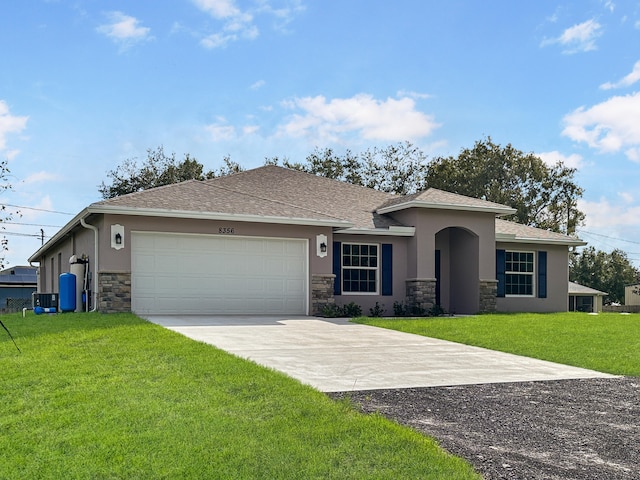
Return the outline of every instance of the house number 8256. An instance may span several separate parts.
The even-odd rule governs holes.
[[[219,234],[234,234],[234,228],[232,227],[220,227],[219,230]]]

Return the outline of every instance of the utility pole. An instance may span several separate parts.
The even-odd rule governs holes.
[[[41,227],[40,231],[41,243],[41,245],[44,245],[44,231]]]

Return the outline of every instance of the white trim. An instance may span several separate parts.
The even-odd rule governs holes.
[[[347,221],[337,219],[333,220],[329,220],[288,217],[282,217],[255,215],[237,214],[232,214],[216,212],[204,212],[177,210],[107,206],[91,206],[86,209],[90,213],[97,213],[119,215],[162,217],[195,219],[218,220],[259,223],[303,225],[318,226],[340,226],[347,227],[353,224]]]
[[[380,295],[381,271],[381,261],[382,255],[380,243],[341,242],[340,247],[340,263],[341,267],[340,276],[341,296],[358,296],[362,295],[373,296]],[[343,263],[343,245],[373,246],[377,246],[376,263],[376,267],[350,266],[345,267]],[[344,285],[344,276],[343,274],[345,269],[352,270],[361,270],[376,271],[376,277],[375,282],[376,292],[369,292],[351,291],[345,292]]]
[[[415,235],[415,227],[392,226],[387,229],[377,228],[359,228],[357,227],[340,229],[334,231],[334,234],[349,234],[360,235],[383,236],[411,237]]]
[[[524,250],[505,250],[505,298],[536,298],[537,286],[538,259],[537,258],[536,251]],[[516,253],[532,254],[533,272],[522,272],[508,271],[506,267],[507,260],[506,259],[507,252]],[[530,275],[532,278],[532,294],[506,294],[507,284],[506,279],[508,275]]]
[[[577,246],[584,246],[588,243],[578,239],[574,240],[568,239],[567,240],[561,239],[550,239],[534,238],[518,237],[513,234],[496,234],[496,242],[508,243],[523,244],[552,245]]]
[[[509,215],[514,213],[517,211],[511,207],[489,206],[461,205],[457,204],[430,202],[426,201],[412,200],[413,201],[404,202],[378,209],[376,213],[384,214],[406,209],[411,208],[422,208],[448,210],[470,211],[490,213],[494,213],[500,216]]]

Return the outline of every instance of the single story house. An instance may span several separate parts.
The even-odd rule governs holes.
[[[430,188],[412,195],[400,196],[272,165],[205,181],[191,180],[93,203],[84,209],[29,258],[40,265],[39,292],[57,292],[59,274],[69,271],[69,257],[87,259],[85,277],[90,279],[94,307],[102,311],[132,311],[142,314],[321,314],[325,305],[358,303],[366,314],[377,303],[392,315],[394,303],[428,309],[437,304],[450,313],[505,311],[555,312],[568,310],[568,248],[586,244],[579,239],[503,220],[502,216],[514,213],[512,207]]]
[[[588,287],[579,284],[574,282],[569,282],[569,311],[573,311],[594,313],[598,313],[602,312],[603,306],[603,300],[607,293]]]
[[[37,268],[29,266],[16,266],[0,271],[0,311],[18,311],[25,307],[30,307],[32,303],[32,295],[37,289]]]

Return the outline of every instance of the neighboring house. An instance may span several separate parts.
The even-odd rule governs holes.
[[[432,189],[408,196],[399,196],[275,166],[267,166],[207,181],[186,181],[90,204],[29,258],[40,265],[39,292],[57,292],[58,275],[69,270],[68,260],[72,255],[88,257],[89,274],[99,310],[162,314],[320,314],[325,305],[358,303],[366,314],[377,303],[392,315],[395,302],[427,309],[438,303],[446,312],[469,313],[497,311],[567,311],[568,247],[586,244],[578,239],[498,219],[515,212],[511,207]]]
[[[603,298],[608,294],[573,282],[569,282],[569,311],[597,313],[602,312],[603,306]]]
[[[17,311],[25,307],[30,307],[32,303],[32,294],[37,290],[37,267],[25,266],[17,266],[0,271],[0,310],[5,311]]]
[[[625,300],[624,304],[627,306],[636,305],[640,305],[640,284],[634,284],[630,285],[625,285]]]

